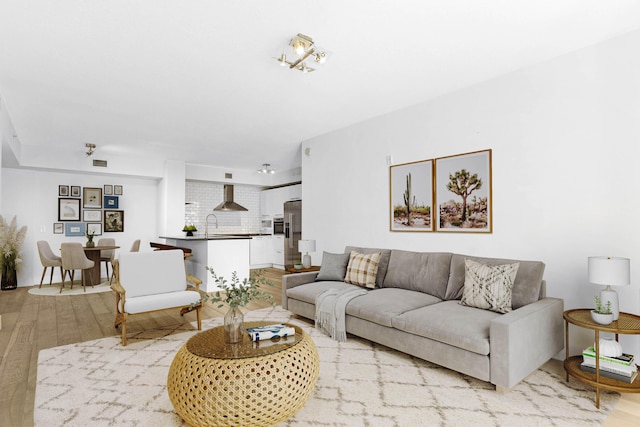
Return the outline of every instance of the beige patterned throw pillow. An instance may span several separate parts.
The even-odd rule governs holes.
[[[362,254],[355,251],[351,251],[344,281],[355,285],[364,286],[368,288],[375,288],[376,278],[381,253],[377,252],[369,254]]]
[[[500,313],[506,313],[512,311],[512,290],[516,275],[519,267],[519,263],[508,264],[491,266],[478,263],[467,258],[465,261],[465,278],[461,304],[482,309],[486,309]]]

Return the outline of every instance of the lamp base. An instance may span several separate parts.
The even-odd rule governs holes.
[[[303,256],[302,264],[304,268],[310,268],[311,266],[311,257],[308,253]]]
[[[606,307],[607,303],[611,301],[611,311],[613,315],[613,321],[618,320],[619,316],[619,301],[617,292],[613,290],[610,286],[606,286],[608,287],[601,291],[600,296],[601,303],[603,307]]]

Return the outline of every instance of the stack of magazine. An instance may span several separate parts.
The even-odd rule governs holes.
[[[638,375],[638,371],[632,354],[624,354],[613,357],[599,355],[599,361],[600,375],[628,383],[632,383]],[[584,371],[595,373],[596,364],[595,355],[595,351],[593,347],[589,347],[583,351],[583,361],[580,368]]]
[[[282,337],[287,337],[295,335],[295,330],[293,327],[282,324],[272,324],[274,325],[269,325],[257,327],[247,328],[247,332],[251,338],[252,341],[268,340],[273,338]]]

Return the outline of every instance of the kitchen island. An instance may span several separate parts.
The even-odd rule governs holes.
[[[187,273],[192,275],[202,280],[201,290],[208,292],[219,290],[206,267],[211,267],[215,273],[230,282],[233,271],[237,273],[240,281],[250,276],[250,249],[251,235],[216,234],[206,237],[202,235],[196,235],[191,237],[181,236],[158,236],[162,239],[165,239],[167,244],[192,249],[192,256],[186,260]]]

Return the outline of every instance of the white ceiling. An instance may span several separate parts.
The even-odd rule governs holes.
[[[134,0],[0,0],[0,91],[21,144],[31,152],[47,148],[80,152],[86,142],[96,143],[101,158],[117,155],[143,155],[185,160],[190,163],[250,169],[270,162],[276,170],[285,170],[300,166],[299,145],[300,141],[439,96],[473,84],[640,28],[640,0],[387,0],[275,0]],[[305,33],[333,54],[323,68],[307,75],[281,66],[273,59],[297,32]]]

